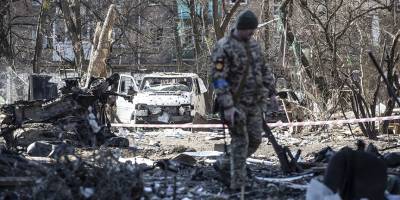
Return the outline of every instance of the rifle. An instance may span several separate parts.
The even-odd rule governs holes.
[[[228,154],[228,152],[226,140],[226,135],[225,131],[227,128],[225,122],[224,110],[222,106],[218,104],[217,98],[216,98],[212,101],[214,102],[213,107],[213,112],[214,114],[219,113],[220,120],[222,124],[223,137],[224,141],[224,152],[227,156]]]
[[[222,122],[223,131],[224,147],[224,153],[227,155],[229,155],[227,147],[226,139],[226,135],[225,131],[227,128],[225,122],[225,117],[223,108],[220,106],[219,106],[220,108],[219,109],[221,122]]]
[[[277,154],[283,173],[286,174],[300,170],[296,163],[300,155],[300,151],[299,150],[294,158],[288,147],[283,147],[280,145],[278,143],[271,130],[267,124],[266,116],[264,113],[262,117],[263,123],[263,127],[265,134],[265,135],[271,143],[276,154]],[[289,161],[288,155],[291,159],[291,161]]]

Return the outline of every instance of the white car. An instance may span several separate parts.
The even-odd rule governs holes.
[[[189,73],[152,73],[154,74],[145,75],[143,78],[139,88],[137,88],[136,83],[133,77],[125,75],[121,75],[120,82],[118,88],[118,92],[122,94],[129,95],[129,87],[132,93],[135,93],[131,102],[125,98],[121,97],[117,97],[117,114],[120,120],[125,123],[185,123],[192,122],[195,115],[205,116],[206,112],[204,94],[207,90],[202,80],[197,74]]]

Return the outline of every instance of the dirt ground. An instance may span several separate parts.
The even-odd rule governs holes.
[[[121,129],[115,132],[124,132],[121,134],[129,138],[131,145],[138,148],[136,156],[141,156],[155,160],[172,158],[185,150],[190,151],[214,151],[215,145],[224,145],[223,133],[217,130],[211,131],[202,131],[175,129],[153,130],[137,130]],[[354,125],[355,132],[353,136],[348,129],[340,127],[326,129],[322,131],[304,132],[300,134],[291,134],[286,130],[278,129],[274,129],[273,132],[279,143],[284,146],[288,146],[294,154],[297,150],[302,150],[301,157],[304,161],[309,161],[314,158],[314,153],[328,146],[335,150],[338,150],[346,146],[355,147],[357,140],[363,140],[366,144],[373,143],[379,150],[391,147],[400,144],[399,135],[382,135],[378,136],[378,140],[371,140],[361,134]],[[271,145],[264,136],[262,143],[256,153],[251,157],[273,161],[278,161]],[[226,142],[229,146],[230,140],[229,133],[226,133]],[[399,146],[398,148],[390,148],[390,152],[400,150]],[[380,151],[380,153],[385,153],[385,151]]]

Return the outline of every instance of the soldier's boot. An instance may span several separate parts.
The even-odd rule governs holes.
[[[247,191],[251,190],[251,189],[253,186],[254,185],[247,180],[243,180],[243,178],[238,178],[240,179],[235,178],[231,178],[230,187],[229,186],[230,191],[236,192],[240,192],[243,186],[246,192]]]
[[[254,175],[252,169],[248,166],[246,166],[247,179],[246,182],[246,190],[249,189],[253,188],[255,181]]]
[[[248,179],[252,179],[253,177],[252,171],[250,167],[246,165],[246,171],[247,177]]]
[[[230,185],[229,190],[233,192],[240,192],[242,187],[244,187],[245,191],[248,191],[252,189],[254,185],[253,186],[253,181],[252,181],[246,180],[248,181],[244,181],[244,183],[240,183],[239,181],[239,183],[231,181]]]
[[[230,173],[229,158],[224,158],[226,157],[218,159],[217,160],[213,165],[214,168],[219,175],[218,180],[224,184],[225,186],[230,187]]]
[[[247,183],[247,170],[246,172],[245,166],[242,167],[245,169],[239,170],[241,169],[238,169],[231,171],[231,177],[230,190],[235,191],[240,191],[240,190],[242,186],[244,187],[249,186],[245,183]]]
[[[240,177],[240,173],[235,173],[233,176],[237,178],[230,178],[232,179],[230,185],[230,190],[236,192],[240,192],[242,186],[244,186],[244,187],[246,191],[250,190],[253,186],[254,183],[253,176],[251,168],[247,165],[246,165],[245,169],[245,173],[241,176]]]
[[[230,188],[230,190],[235,191],[235,192],[240,191],[242,185],[244,185],[247,191],[249,189],[253,186],[253,176],[250,167],[246,166],[246,174],[247,178],[243,178],[248,181],[239,181],[244,183],[242,184],[237,185],[238,181],[231,181],[231,176],[230,171],[229,160],[225,158],[222,159],[218,159],[213,165],[214,169],[218,172],[219,175],[218,180],[223,183],[226,187]]]

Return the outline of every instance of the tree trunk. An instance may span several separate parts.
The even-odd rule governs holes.
[[[397,49],[398,40],[400,37],[400,31],[398,31],[393,39],[390,51],[388,56],[386,60],[387,64],[387,82],[388,80],[387,90],[390,98],[388,101],[384,116],[391,116],[396,103],[398,95],[396,91],[395,92],[396,85],[399,85],[398,79],[397,75],[395,75],[396,66],[398,63],[398,59],[399,57]],[[382,126],[382,133],[384,134],[388,133],[388,131],[389,121],[385,121]]]
[[[263,3],[263,18],[264,22],[268,22],[270,19],[270,17],[269,0],[264,0]],[[265,52],[268,53],[269,47],[270,37],[269,33],[270,31],[269,26],[265,26],[264,29],[264,46]],[[265,54],[267,55],[269,54]]]
[[[217,41],[218,40],[224,37],[225,32],[226,32],[230,21],[235,13],[238,9],[241,1],[236,1],[236,2],[230,9],[226,14],[223,19],[223,20],[220,19],[220,15],[218,3],[220,1],[216,0],[213,0],[213,18],[214,22],[213,24],[216,36]]]
[[[215,31],[216,39],[217,40],[221,39],[222,38],[224,34],[219,27],[220,27],[220,22],[219,11],[219,7],[218,0],[213,0],[213,26]]]
[[[201,41],[200,40],[201,37],[198,25],[199,25],[198,23],[196,9],[196,4],[195,0],[190,0],[189,4],[190,12],[191,23],[192,27],[192,31],[194,39],[195,54],[196,66],[196,73],[199,73],[199,58],[201,53],[200,44]]]
[[[384,116],[388,116],[392,115],[393,110],[395,106],[395,101],[394,103],[393,99],[389,99],[387,105],[385,112],[384,111]],[[382,127],[382,132],[383,134],[387,134],[388,132],[389,125],[389,121],[384,121]]]
[[[4,57],[10,60],[12,56],[12,48],[11,43],[12,41],[8,39],[11,37],[11,26],[9,29],[9,22],[10,14],[9,10],[10,4],[6,1],[8,0],[0,0],[1,5],[7,7],[2,7],[0,10],[0,57]]]
[[[204,19],[202,19],[204,34],[204,36],[208,37],[209,35],[209,33],[210,29],[208,25],[209,15],[208,17],[209,11],[209,1],[206,1],[203,8],[202,18]]]
[[[39,64],[41,55],[42,53],[43,45],[43,41],[45,21],[47,17],[48,9],[49,11],[50,1],[48,0],[44,0],[41,7],[40,14],[38,18],[38,22],[36,32],[35,50],[34,57],[32,61],[33,73],[35,73],[39,74],[40,72]]]
[[[75,57],[75,70],[77,71],[78,67],[81,71],[83,69],[83,65],[82,67],[84,55],[83,51],[81,35],[81,27],[80,4],[80,0],[62,0],[64,1],[60,1],[61,5],[60,7],[63,13],[65,22],[67,27],[67,30],[71,40]]]
[[[172,6],[173,14],[175,19],[174,28],[173,26],[174,32],[175,47],[176,49],[177,69],[178,73],[182,68],[183,62],[183,53],[182,48],[181,39],[179,35],[178,24],[179,24],[179,20],[177,4],[177,0],[173,0],[173,4]]]

